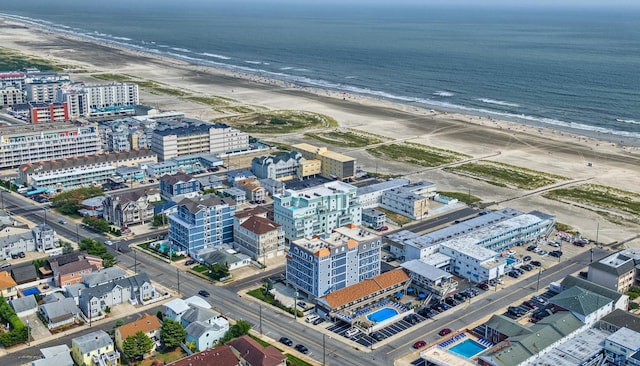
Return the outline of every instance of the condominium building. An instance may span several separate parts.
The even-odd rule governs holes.
[[[0,89],[4,89],[8,87],[12,87],[22,91],[24,88],[26,75],[21,72],[2,72],[0,75]]]
[[[71,118],[86,117],[98,117],[107,112],[113,114],[118,114],[117,108],[132,107],[139,104],[139,92],[138,85],[134,83],[112,83],[108,84],[75,85],[70,87],[60,89],[57,93],[57,100],[69,102]]]
[[[31,162],[45,161],[56,159],[68,158],[90,154],[100,153],[100,140],[97,126],[93,125],[78,126],[66,123],[50,123],[45,125],[30,125],[3,127],[0,131],[0,168],[16,167]]]
[[[319,186],[297,191],[287,189],[283,195],[274,195],[274,221],[283,226],[286,238],[291,241],[297,239],[323,233],[329,232],[335,228],[351,224],[360,225],[362,211],[356,196],[357,187],[340,181],[332,181]]]
[[[57,102],[61,102],[57,98],[58,90],[66,86],[71,85],[71,81],[69,75],[50,72],[41,72],[32,70],[27,72],[23,89],[27,95],[27,100],[34,102],[46,103]]]
[[[292,242],[286,257],[286,280],[297,290],[306,294],[311,298],[316,298],[376,276],[380,274],[380,252],[382,243],[380,237],[369,230],[353,225],[337,228],[331,233],[316,235],[312,238],[302,238]]]
[[[602,286],[620,293],[627,293],[632,286],[640,286],[640,248],[628,248],[610,255],[589,265],[587,276],[588,280]]]
[[[150,203],[161,201],[159,190],[154,188],[143,188],[120,193],[107,194],[103,202],[103,216],[108,222],[121,228],[136,224],[142,224],[153,221],[154,211],[154,206]]]
[[[321,173],[321,161],[315,159],[309,160],[305,159],[298,151],[284,152],[274,156],[263,156],[252,159],[251,166],[252,171],[259,179],[272,179],[280,181],[284,181],[299,178],[303,178]]]
[[[199,251],[233,241],[233,219],[236,209],[236,203],[230,198],[220,198],[216,196],[209,196],[199,199],[184,199],[178,205],[177,214],[169,216],[169,225],[168,238],[172,246],[177,247],[191,254],[195,254]]]
[[[299,151],[305,159],[312,160],[320,160],[321,164],[321,175],[326,178],[344,180],[355,178],[356,164],[356,159],[345,155],[330,151],[328,151],[326,147],[318,147],[304,143],[293,145],[291,146],[295,151]]]
[[[151,148],[157,153],[160,160],[164,161],[178,156],[202,153],[225,154],[249,150],[249,135],[225,124],[219,123],[210,123],[194,120],[186,120],[177,127],[161,128],[154,130],[151,141]]]
[[[147,149],[111,153],[84,155],[25,164],[18,169],[18,178],[21,183],[27,186],[33,186],[50,190],[66,190],[86,186],[103,184],[116,175],[117,167],[128,166],[136,166],[141,164],[157,162],[156,154]]]
[[[4,107],[19,104],[25,104],[25,96],[23,91],[12,86],[8,86],[8,87],[0,89],[0,107]]]
[[[435,193],[435,184],[425,181],[412,183],[389,189],[383,191],[380,200],[380,207],[396,212],[415,220],[423,218],[428,215],[429,207],[429,200]]]
[[[285,254],[285,240],[283,228],[273,221],[267,218],[267,211],[259,207],[237,212],[234,218],[234,247],[243,253],[250,256],[252,259],[264,262],[266,259]]]
[[[399,188],[410,184],[410,180],[403,178],[398,178],[385,181],[358,188],[357,192],[358,200],[363,209],[370,208],[374,208],[380,206],[383,193],[389,190]]]

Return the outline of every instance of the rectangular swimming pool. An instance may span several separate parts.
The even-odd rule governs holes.
[[[37,294],[39,295],[41,293],[38,288],[32,287],[34,288],[29,288],[22,291],[22,293],[25,295],[23,296],[28,296],[33,294]]]
[[[374,322],[380,322],[390,318],[398,314],[398,311],[392,308],[385,307],[372,313],[368,315],[367,314],[367,319]]]
[[[487,348],[472,339],[467,339],[462,342],[450,348],[451,349],[448,350],[465,358],[471,358],[482,351]]]

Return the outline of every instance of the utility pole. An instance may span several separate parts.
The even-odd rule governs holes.
[[[323,363],[322,361],[323,366],[327,365],[326,364],[326,336],[323,332]]]
[[[542,266],[539,267],[539,272],[537,278],[536,293],[539,289],[540,279],[542,268]]]
[[[598,242],[599,236],[599,221],[597,221],[596,236],[596,245],[599,245],[599,240]]]
[[[259,324],[260,334],[263,335],[262,322],[262,307],[263,306],[259,305]]]
[[[134,273],[137,274],[137,250],[134,250]]]
[[[298,292],[296,289],[294,299],[294,320],[298,321],[297,320],[297,304]]]
[[[79,233],[79,225],[80,224],[76,223],[76,236],[78,246],[80,242]]]
[[[178,268],[176,268],[177,278],[177,289],[179,295],[180,293],[180,279],[179,272],[180,272]]]

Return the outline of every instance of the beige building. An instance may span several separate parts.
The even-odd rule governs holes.
[[[17,292],[16,283],[11,276],[7,271],[2,271],[0,274],[0,296],[1,296],[8,300],[11,300],[17,297]]]
[[[114,344],[109,335],[104,330],[99,330],[79,337],[73,338],[72,343],[71,354],[73,359],[78,365],[95,366],[106,366],[119,365],[120,355],[114,348]]]
[[[265,199],[266,195],[266,191],[261,185],[258,179],[254,178],[248,178],[235,181],[234,185],[245,192],[246,196],[249,200],[254,202],[259,203]]]
[[[327,178],[333,179],[346,180],[355,178],[356,164],[356,159],[336,152],[328,151],[326,147],[318,147],[305,143],[297,144],[292,146],[293,149],[300,152],[306,160],[311,160],[316,159],[321,161],[321,175]]]
[[[25,95],[23,91],[14,87],[8,87],[0,90],[0,107],[9,106],[17,104],[21,104],[25,103]]]
[[[320,160],[316,159],[310,159],[301,162],[299,166],[299,172],[298,176],[305,178],[311,176],[318,175],[322,173],[322,164]]]
[[[587,279],[592,282],[607,288],[624,294],[633,286],[640,286],[640,249],[636,248],[629,248],[613,254],[590,264],[587,275]]]
[[[259,207],[242,211],[237,213],[234,218],[234,247],[238,250],[256,260],[260,261],[277,256],[283,255],[285,250],[285,238],[283,229],[280,225],[267,218],[267,211]]]

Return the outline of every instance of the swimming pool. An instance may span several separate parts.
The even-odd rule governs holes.
[[[376,311],[366,316],[369,320],[377,323],[383,321],[392,317],[398,314],[398,311],[392,308],[390,308],[386,307]]]
[[[41,293],[38,288],[34,288],[36,287],[32,288],[24,289],[22,292],[24,296],[28,296],[33,294],[37,294],[39,295]]]
[[[449,351],[464,357],[466,358],[470,358],[474,356],[482,351],[486,348],[477,342],[470,339],[466,339],[466,340],[450,348]]]

